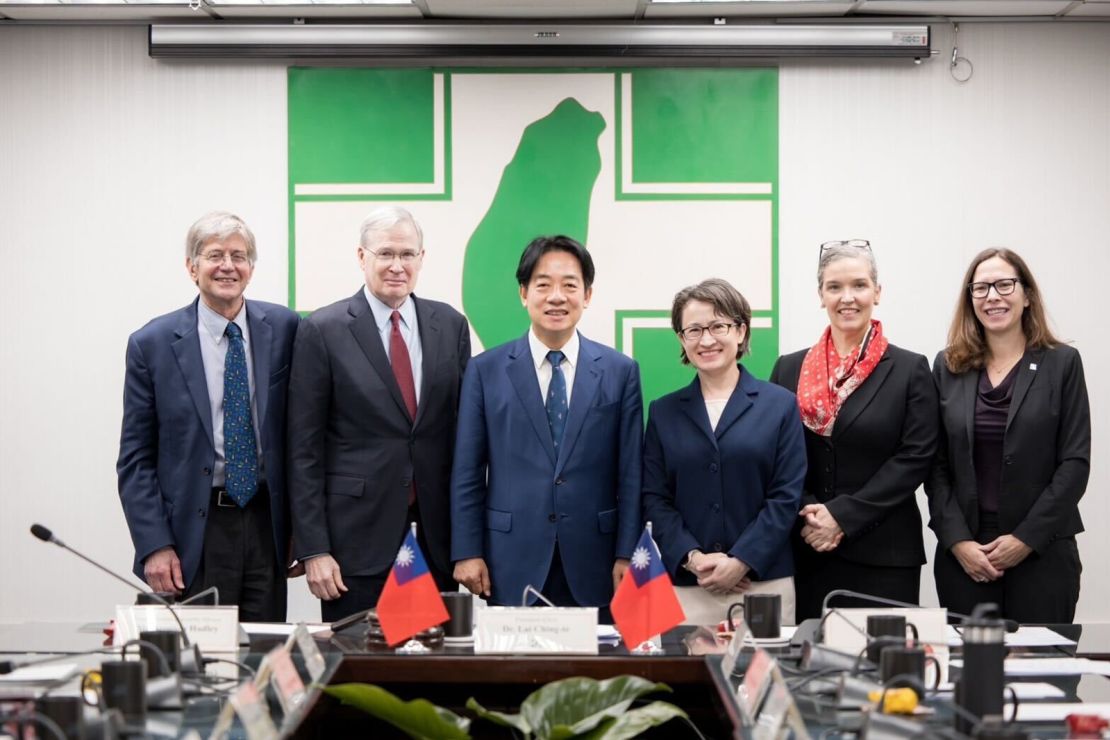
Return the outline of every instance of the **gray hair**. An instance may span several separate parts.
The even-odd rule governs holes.
[[[819,291],[822,287],[824,273],[828,265],[837,260],[848,258],[857,258],[862,259],[868,263],[870,277],[874,285],[879,286],[877,262],[873,252],[870,248],[845,245],[839,245],[821,251],[817,274]]]
[[[408,224],[412,226],[417,238],[417,246],[419,250],[423,250],[423,238],[422,229],[408,210],[398,206],[383,206],[372,211],[363,221],[360,227],[360,246],[368,249],[373,242],[372,235],[376,233],[386,231],[400,224]]]
[[[223,241],[234,235],[241,236],[246,243],[249,262],[253,265],[257,258],[255,238],[252,232],[242,219],[231,213],[223,211],[213,211],[203,216],[191,225],[186,237],[186,257],[195,263],[199,261],[202,248],[208,243],[214,241]]]

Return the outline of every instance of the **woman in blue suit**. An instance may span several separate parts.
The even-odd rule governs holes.
[[[749,349],[751,310],[745,298],[725,280],[711,279],[682,290],[674,297],[671,320],[680,344],[682,363],[692,364],[698,373],[691,384],[650,404],[643,460],[643,507],[686,614],[687,624],[717,623],[740,593],[769,592],[783,595],[783,622],[792,625],[794,612],[793,565],[789,537],[798,510],[806,469],[805,443],[794,395],[777,386],[756,379],[737,362]]]

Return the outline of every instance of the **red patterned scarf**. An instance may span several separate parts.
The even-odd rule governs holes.
[[[808,351],[802,365],[797,390],[797,399],[804,425],[821,436],[830,436],[837,416],[844,401],[866,380],[888,348],[889,343],[883,334],[880,321],[872,320],[871,326],[859,346],[851,351],[844,358],[839,356],[831,336],[831,327],[826,328],[818,342]]]

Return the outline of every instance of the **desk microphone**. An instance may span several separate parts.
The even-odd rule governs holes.
[[[30,530],[33,536],[40,540],[54,544],[82,559],[125,585],[166,608],[176,622],[180,632],[184,648],[181,657],[181,670],[183,674],[187,672],[198,674],[203,673],[203,661],[199,648],[191,643],[183,624],[173,608],[167,600],[155,592],[147,592],[127,579],[67,545],[53,534],[51,530],[38,523],[31,525]]]
[[[838,596],[846,596],[889,606],[919,609],[921,605],[886,598],[845,589],[836,589],[829,592],[824,599],[822,605],[822,612],[828,609],[829,601]],[[1016,620],[1002,619],[1006,632],[1013,633],[1018,631],[1020,624]],[[973,616],[948,610],[948,615],[964,620],[972,620]]]

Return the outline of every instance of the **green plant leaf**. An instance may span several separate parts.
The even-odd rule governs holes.
[[[533,730],[521,714],[510,714],[484,709],[472,696],[467,700],[466,708],[475,713],[478,717],[499,725],[516,729],[527,737],[531,737]]]
[[[464,740],[469,737],[470,720],[420,698],[406,702],[393,694],[375,685],[356,683],[348,683],[325,687],[324,692],[338,699],[343,703],[357,708],[392,725],[416,740]]]
[[[652,682],[637,676],[625,675],[599,681],[583,677],[575,677],[549,683],[528,696],[521,705],[521,715],[540,740],[561,740],[591,731],[607,718],[620,716],[639,697],[654,692],[671,690],[666,684]]]
[[[631,709],[615,719],[607,719],[590,732],[581,736],[582,740],[622,740],[635,737],[652,727],[664,724],[672,719],[689,717],[681,708],[667,702],[655,701],[645,706]]]

